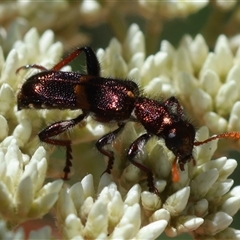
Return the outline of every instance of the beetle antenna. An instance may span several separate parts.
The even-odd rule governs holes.
[[[240,132],[227,132],[229,133],[224,133],[216,135],[207,139],[203,141],[196,141],[194,142],[194,146],[199,146],[214,140],[224,138],[228,138],[233,139],[240,140]]]

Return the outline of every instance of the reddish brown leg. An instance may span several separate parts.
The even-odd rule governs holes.
[[[58,71],[63,67],[65,66],[73,60],[82,52],[84,52],[86,57],[87,68],[87,72],[89,75],[96,76],[100,76],[100,66],[97,58],[95,54],[91,48],[89,47],[81,47],[83,48],[78,48],[75,50],[73,52],[63,59],[53,67],[51,69],[47,69],[44,67],[40,65],[34,64],[23,66],[17,69],[16,72],[17,74],[20,70],[24,69],[28,69],[33,68],[38,69],[42,71],[52,70],[53,71]]]
[[[71,141],[69,140],[54,139],[53,137],[73,127],[84,119],[86,115],[82,114],[77,117],[77,118],[69,120],[61,121],[55,123],[49,126],[42,131],[38,134],[40,140],[49,144],[66,147],[66,161],[65,166],[63,170],[64,171],[64,175],[63,179],[68,181],[68,173],[70,172],[70,168],[72,165],[71,161],[72,157]]]
[[[104,149],[104,146],[108,145],[106,144],[111,144],[121,132],[123,129],[125,125],[125,123],[120,123],[118,128],[112,132],[109,133],[104,136],[97,141],[96,144],[97,149],[104,155],[108,157],[108,164],[106,169],[102,174],[106,173],[110,174],[113,167],[114,161],[114,155],[113,151],[107,150]]]
[[[62,68],[62,67],[66,65],[74,59],[82,52],[84,52],[86,56],[87,69],[87,73],[90,75],[96,76],[100,76],[100,66],[97,58],[95,54],[91,48],[87,47],[81,47],[83,48],[78,48],[58,63],[51,69],[49,70],[58,71]]]
[[[154,179],[152,171],[148,168],[142,164],[134,160],[135,157],[140,150],[145,146],[147,142],[152,136],[151,134],[146,133],[137,138],[131,145],[128,151],[127,156],[130,162],[141,170],[144,171],[147,175],[147,179],[149,191],[159,195],[159,193],[157,189],[155,188],[154,183]]]

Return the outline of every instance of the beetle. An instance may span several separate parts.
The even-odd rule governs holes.
[[[183,108],[178,101],[176,97],[173,96],[164,101],[160,101],[148,98],[141,95],[138,85],[134,81],[111,78],[100,77],[100,65],[94,51],[89,47],[80,47],[50,69],[36,64],[28,65],[18,68],[17,73],[23,69],[28,69],[33,68],[41,71],[29,77],[23,84],[20,91],[17,96],[18,106],[18,110],[27,109],[67,109],[74,110],[79,109],[83,112],[74,119],[59,121],[54,123],[47,127],[38,134],[40,140],[46,143],[59,146],[66,147],[66,160],[63,179],[67,180],[72,165],[71,161],[72,157],[71,152],[71,140],[56,139],[55,136],[66,131],[78,124],[89,115],[97,121],[105,123],[115,122],[118,128],[100,138],[96,143],[96,149],[108,158],[108,164],[105,172],[110,174],[114,163],[114,155],[112,151],[105,149],[105,146],[112,143],[123,130],[125,125],[130,121],[139,123],[145,128],[146,132],[137,138],[129,147],[126,154],[130,162],[147,174],[147,178],[149,191],[159,193],[154,186],[154,179],[152,171],[149,168],[135,160],[137,154],[152,136],[164,139],[167,148],[174,153],[175,157],[172,168],[172,179],[175,183],[179,180],[178,165],[181,171],[184,171],[184,165],[191,160],[195,161],[192,154],[194,146],[198,146],[218,138],[231,138],[240,139],[240,133],[236,132],[220,134],[201,142],[196,142],[195,137],[196,131],[193,125],[189,122],[184,113]],[[83,51],[86,58],[87,74],[76,72],[67,72],[61,71],[61,68],[66,65],[78,56]]]

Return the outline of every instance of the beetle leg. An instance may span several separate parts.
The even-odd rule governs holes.
[[[58,63],[51,69],[49,70],[58,71],[63,67],[65,66],[74,59],[82,52],[84,52],[86,57],[87,71],[88,75],[96,76],[100,76],[100,65],[96,56],[92,49],[89,47],[80,47],[82,48],[78,48]]]
[[[96,142],[96,146],[99,152],[100,152],[104,155],[108,157],[108,162],[106,170],[101,174],[108,173],[110,174],[113,167],[114,161],[114,155],[113,151],[108,150],[104,149],[104,146],[113,142],[116,138],[121,132],[123,129],[125,125],[125,123],[119,123],[118,125],[119,127],[115,130],[114,131],[107,134],[101,138]]]
[[[61,133],[73,127],[80,122],[85,118],[86,114],[82,114],[75,118],[70,120],[60,121],[52,124],[46,128],[38,134],[40,140],[46,143],[59,146],[63,146],[66,147],[66,161],[64,169],[63,168],[64,174],[63,179],[68,181],[68,173],[70,172],[70,168],[72,165],[71,161],[72,157],[71,151],[72,152],[71,144],[71,140],[56,139],[52,138],[52,137],[56,136]]]
[[[16,70],[16,74],[18,74],[20,70],[24,69],[28,69],[32,68],[42,70],[40,71],[45,71],[49,70],[44,67],[40,65],[36,64],[29,64],[31,65],[26,65],[21,67]]]
[[[151,134],[147,133],[146,133],[137,138],[131,145],[128,150],[127,155],[128,158],[131,163],[147,174],[147,178],[148,186],[150,192],[154,192],[155,194],[159,195],[159,194],[158,190],[154,187],[154,179],[152,171],[147,167],[140,163],[134,160],[135,157],[140,150],[145,146],[147,142],[152,136]]]

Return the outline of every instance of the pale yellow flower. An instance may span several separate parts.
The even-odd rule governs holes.
[[[213,52],[209,51],[205,42],[201,35],[197,35],[194,40],[188,36],[186,36],[175,53],[174,49],[174,60],[169,66],[173,73],[172,77],[174,82],[176,93],[182,101],[182,103],[187,109],[190,115],[194,115],[199,124],[208,126],[213,133],[217,133],[229,131],[238,131],[240,130],[238,122],[236,119],[239,115],[239,102],[240,98],[239,91],[238,75],[239,69],[239,58],[238,54],[234,55],[230,48],[228,39],[224,35],[219,36]],[[172,54],[172,49],[169,51],[166,47],[162,45],[161,50],[169,52]]]
[[[17,41],[5,61],[2,53],[1,60],[0,117],[5,130],[1,134],[2,170],[2,200],[4,208],[0,208],[0,212],[4,219],[14,224],[30,219],[39,217],[48,212],[56,201],[55,207],[58,227],[64,237],[75,239],[92,238],[155,239],[163,232],[172,237],[182,233],[189,233],[195,238],[238,238],[240,231],[228,228],[240,206],[240,196],[235,189],[231,189],[234,180],[227,179],[237,166],[236,160],[223,157],[211,160],[217,148],[217,140],[193,148],[193,154],[196,164],[192,160],[185,165],[185,171],[180,171],[180,181],[172,183],[171,169],[175,156],[167,149],[163,140],[154,138],[150,140],[137,156],[139,162],[147,166],[154,173],[154,184],[160,195],[149,192],[145,174],[125,159],[126,149],[145,130],[135,123],[128,123],[123,132],[112,144],[115,156],[115,160],[110,180],[108,174],[104,174],[99,182],[100,175],[106,168],[100,155],[93,148],[91,141],[99,138],[114,128],[113,124],[106,127],[88,118],[83,127],[75,127],[68,136],[73,142],[73,168],[75,172],[68,186],[62,188],[62,180],[57,180],[48,184],[43,183],[46,176],[47,158],[50,173],[54,171],[54,165],[47,145],[48,155],[39,145],[37,133],[49,124],[59,120],[70,119],[78,115],[82,111],[58,110],[16,110],[17,100],[14,96],[25,79],[37,72],[21,70],[17,76],[15,70],[22,65],[36,63],[50,69],[59,59],[62,49],[61,43],[53,43],[53,34],[49,30],[39,38],[36,30],[32,29],[26,35],[23,41]],[[237,59],[228,46],[228,41],[224,36],[220,36],[213,53],[208,53],[208,48],[202,36],[198,36],[193,40],[186,36],[177,50],[166,41],[162,42],[160,51],[153,55],[146,56],[145,37],[136,24],[130,27],[123,45],[114,38],[106,49],[99,49],[96,54],[101,64],[103,77],[116,77],[137,82],[143,94],[151,98],[163,100],[175,94],[190,113],[192,104],[198,104],[199,108],[191,112],[198,119],[212,111],[229,126],[232,121],[225,118],[235,107],[236,95],[228,92],[239,84],[234,80]],[[201,142],[209,137],[208,129],[204,127],[197,131],[196,139]],[[212,117],[210,127],[214,122],[218,132],[224,124]],[[222,101],[222,95],[231,100],[228,104]],[[207,78],[213,79],[214,89],[208,83]],[[231,83],[218,80],[228,78]],[[210,122],[203,118],[204,126]],[[63,70],[71,71],[70,67],[66,66]],[[81,176],[87,176],[80,182],[78,181]],[[98,190],[94,191],[94,186],[98,186]],[[85,175],[91,171],[93,175]],[[60,159],[56,159],[59,166]],[[18,209],[17,213],[12,209]],[[86,160],[83,164],[82,159]]]
[[[100,190],[99,195],[96,195],[93,184],[93,179],[91,175],[87,175],[82,181],[75,184],[68,189],[63,189],[56,206],[57,214],[57,224],[65,239],[80,239],[78,238],[87,239],[85,238],[94,239],[100,238],[109,239],[154,239],[162,233],[167,224],[167,220],[158,220],[153,223],[145,224],[141,223],[141,215],[145,213],[141,208],[141,204],[140,200],[141,194],[141,189],[137,184],[131,188],[123,199],[115,184],[110,182],[109,176],[103,176],[99,186],[101,188],[107,186]],[[153,198],[158,199],[156,195],[151,194]]]
[[[59,192],[63,184],[62,180],[57,180],[46,184],[45,181],[47,169],[47,154],[44,148],[39,146],[37,138],[32,131],[36,131],[35,127],[39,125],[40,121],[33,123],[38,113],[34,113],[27,116],[22,112],[16,112],[16,92],[19,86],[21,77],[15,74],[16,69],[30,60],[36,60],[41,61],[43,53],[52,55],[52,57],[59,57],[59,51],[61,51],[61,44],[58,43],[51,45],[53,34],[49,31],[45,33],[39,41],[36,30],[32,29],[25,37],[24,41],[18,41],[13,48],[5,60],[1,51],[0,103],[0,117],[2,126],[1,135],[0,151],[1,159],[0,164],[1,194],[0,198],[1,204],[0,209],[1,217],[6,221],[8,221],[8,225],[14,226],[31,219],[40,218],[48,213],[57,200]],[[57,52],[51,53],[52,50],[58,50]]]
[[[150,18],[151,14],[157,14],[163,18],[167,18],[181,17],[185,17],[193,13],[198,11],[202,8],[206,6],[209,2],[208,0],[196,1],[187,1],[177,0],[157,1],[151,1],[139,0],[139,3],[145,12],[143,13],[145,16],[147,11],[149,14],[148,18],[149,16]]]
[[[41,218],[50,210],[55,203],[58,197],[58,194],[62,186],[62,180],[57,180],[44,185],[47,167],[47,162],[45,156],[45,150],[40,146],[31,158],[21,153],[17,145],[17,141],[12,137],[7,137],[1,144],[1,162],[0,160],[1,168],[1,172],[0,177],[1,181],[0,186],[0,199],[1,203],[0,208],[1,217],[5,220],[9,221],[12,225],[16,225],[30,219]]]

